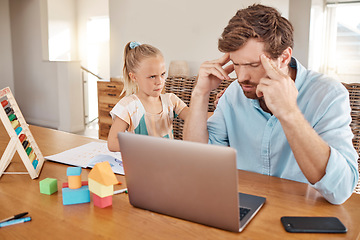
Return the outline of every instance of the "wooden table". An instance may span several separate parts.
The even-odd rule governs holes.
[[[360,195],[354,194],[343,205],[333,205],[329,203],[316,191],[306,184],[239,170],[239,191],[246,193],[259,195],[267,198],[265,205],[242,233],[234,233],[206,226],[132,207],[129,203],[127,194],[114,195],[112,207],[101,209],[91,203],[63,206],[62,200],[61,184],[67,181],[66,173],[67,165],[46,161],[38,179],[32,180],[29,175],[3,175],[0,179],[0,219],[5,218],[18,213],[27,211],[32,218],[31,222],[24,223],[6,227],[0,229],[0,239],[282,239],[360,239]],[[337,216],[349,230],[346,234],[292,234],[285,231],[280,222],[281,216]],[[96,140],[76,135],[40,127],[29,126],[44,156],[51,155]],[[39,181],[49,177],[58,179],[59,191],[51,196],[39,193]],[[14,158],[7,171],[13,171],[26,170],[17,154]],[[9,140],[7,134],[0,123],[0,153],[3,152]],[[118,180],[124,183],[115,187],[118,189],[126,187],[124,176],[117,175]],[[82,180],[87,180],[89,169],[83,169],[82,174]]]

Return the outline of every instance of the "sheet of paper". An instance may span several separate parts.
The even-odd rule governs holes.
[[[48,160],[66,164],[70,165],[84,167],[82,168],[93,167],[95,161],[101,162],[105,159],[104,155],[108,156],[109,163],[113,166],[114,172],[120,174],[124,174],[122,166],[122,160],[120,152],[112,152],[108,150],[106,142],[92,142],[54,155],[44,157]],[[97,157],[98,155],[102,155],[102,157]],[[91,160],[95,157],[94,161]]]

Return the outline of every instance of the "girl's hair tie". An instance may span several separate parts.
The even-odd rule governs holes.
[[[139,46],[142,44],[136,41],[132,41],[132,43],[131,41],[129,46],[131,49],[135,49],[134,48]]]

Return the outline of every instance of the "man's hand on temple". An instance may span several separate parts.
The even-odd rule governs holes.
[[[287,74],[283,72],[280,68],[275,65],[274,61],[270,59],[263,54],[261,57],[261,61],[264,68],[266,72],[268,77],[261,79],[257,87],[256,93],[259,98],[263,96],[267,107],[279,120],[287,116],[295,111],[299,111],[297,104],[297,99],[298,91],[296,87],[293,79]]]
[[[225,67],[224,67],[230,60],[229,53],[225,53],[221,58],[211,61],[207,61],[202,64],[199,71],[196,87],[196,91],[203,94],[207,94],[211,91],[215,89],[220,85],[221,81],[226,79],[230,79],[229,75],[234,69],[233,63]]]

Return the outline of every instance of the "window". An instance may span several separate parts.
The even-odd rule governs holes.
[[[328,3],[326,7],[327,17],[326,46],[324,63],[325,65],[324,73],[334,76],[344,82],[360,82],[360,6],[360,0],[355,4],[353,0],[352,3]]]

